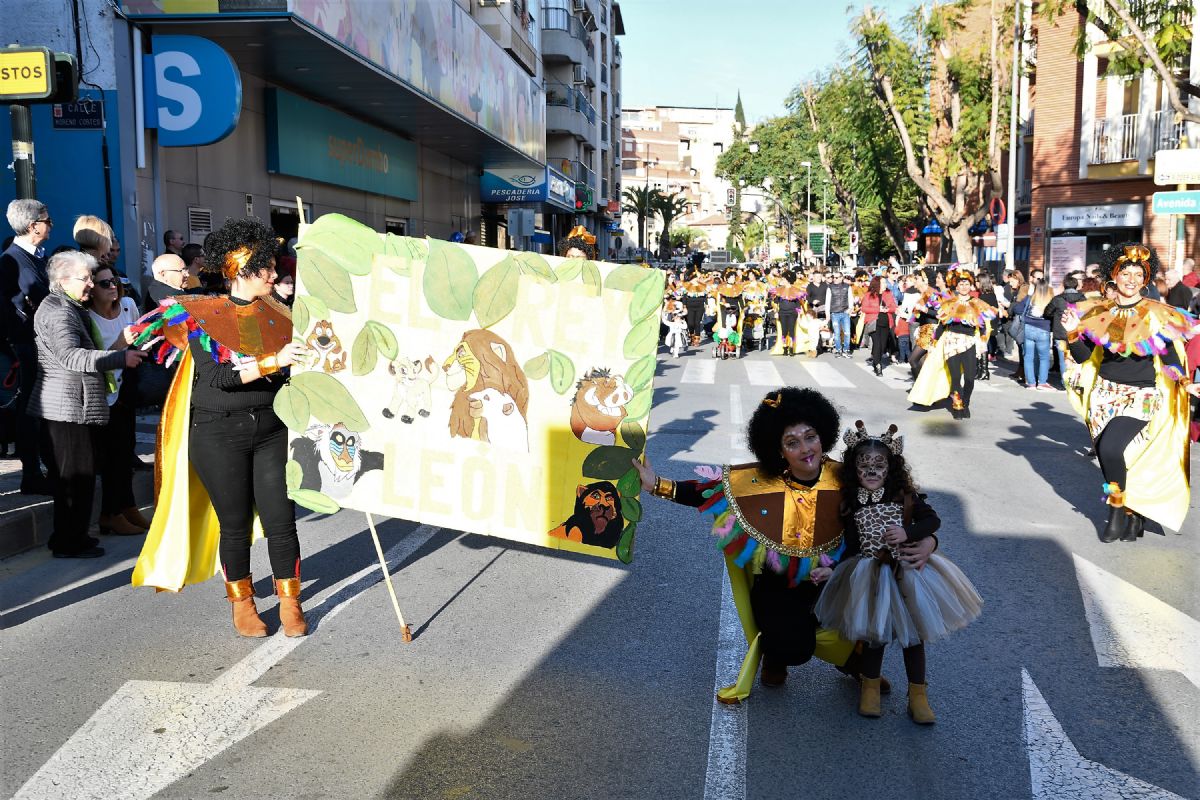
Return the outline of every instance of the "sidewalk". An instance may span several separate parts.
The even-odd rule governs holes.
[[[53,502],[52,497],[39,495],[24,495],[19,492],[21,477],[21,462],[15,458],[0,459],[0,560],[35,547],[44,547],[52,532]],[[156,410],[153,414],[138,414],[135,451],[144,462],[153,464],[156,432],[159,415]],[[133,481],[135,496],[141,507],[151,504],[153,499],[153,471],[136,471]],[[93,517],[99,514],[99,481],[98,480]]]

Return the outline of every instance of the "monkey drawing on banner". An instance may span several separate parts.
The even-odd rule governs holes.
[[[412,424],[415,416],[429,418],[432,408],[431,386],[437,377],[436,363],[432,357],[426,357],[423,361],[419,360],[397,359],[389,364],[388,371],[393,377],[395,385],[390,403],[381,413],[387,419],[399,418],[403,424]]]
[[[616,445],[616,431],[626,415],[625,405],[633,398],[634,392],[620,375],[614,376],[606,368],[593,368],[585,373],[576,386],[576,393],[573,399],[570,423],[573,434],[583,442],[600,445]]]
[[[513,449],[528,450],[527,415],[529,392],[527,379],[510,345],[490,330],[477,329],[465,332],[453,353],[441,364],[447,387],[455,393],[450,408],[449,429],[451,437],[471,438]]]
[[[577,495],[573,513],[563,524],[548,533],[551,536],[602,548],[613,548],[618,544],[623,528],[623,521],[620,495],[615,485],[608,481],[599,481],[590,484],[577,486]]]
[[[292,443],[292,458],[300,464],[302,471],[301,488],[319,491],[334,499],[342,499],[349,495],[355,484],[366,472],[384,469],[383,453],[363,450],[361,434],[350,430],[342,423],[332,425],[316,424],[310,426],[303,437],[295,438]]]
[[[322,370],[328,374],[335,374],[345,369],[348,354],[344,349],[339,338],[333,329],[332,323],[327,320],[319,320],[305,341],[306,345],[316,353],[317,359],[314,368]]]

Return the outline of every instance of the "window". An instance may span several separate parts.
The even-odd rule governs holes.
[[[407,218],[385,217],[385,232],[401,236],[406,236],[409,222]]]

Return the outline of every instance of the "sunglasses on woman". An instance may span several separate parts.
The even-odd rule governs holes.
[[[109,278],[111,279],[106,279],[95,281],[95,285],[104,288],[109,289],[116,288],[118,284],[116,280]]]

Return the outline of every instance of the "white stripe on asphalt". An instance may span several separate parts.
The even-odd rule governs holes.
[[[703,384],[715,384],[716,364],[715,360],[697,357],[689,360],[686,365],[680,383]]]
[[[804,360],[796,363],[807,373],[812,382],[819,387],[830,388],[854,388],[854,383],[841,374],[842,373],[830,364],[814,361]]]
[[[779,387],[784,385],[783,380],[775,364],[765,360],[747,360],[743,361],[750,385],[757,386]]]
[[[882,376],[875,376],[873,368],[865,362],[855,360],[853,363],[869,374],[883,385],[890,388],[908,391],[911,387],[911,382],[900,376],[909,374],[906,367],[902,370],[900,366],[895,365],[884,368]]]
[[[736,682],[746,644],[728,581],[723,569],[722,582],[722,597],[719,622],[714,691],[704,795],[704,800],[743,800],[746,796],[746,753],[748,722],[748,705],[744,702],[737,705],[723,705],[716,700],[715,691]]]
[[[745,423],[745,416],[742,402],[741,389],[740,384],[730,384],[730,418],[733,425],[740,426]]]

